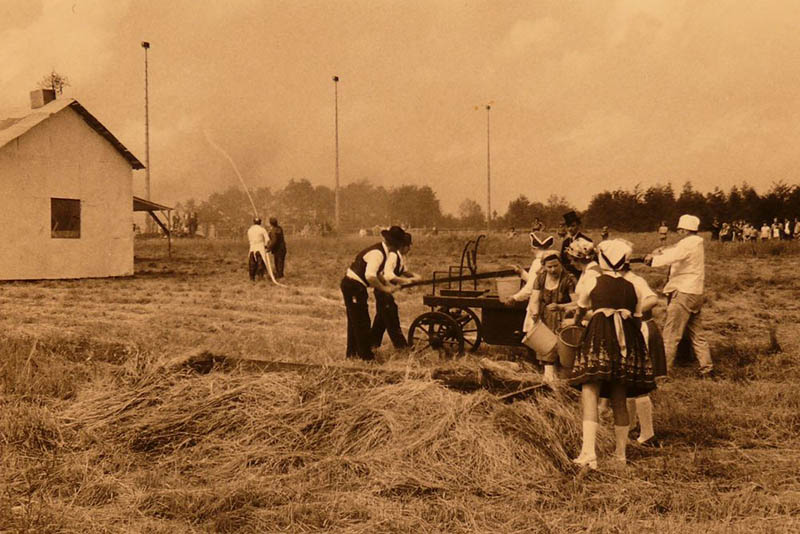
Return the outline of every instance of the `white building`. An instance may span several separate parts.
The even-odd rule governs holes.
[[[18,118],[0,119],[0,280],[47,279],[124,276],[133,274],[133,249],[132,170],[145,168],[102,124],[74,99],[54,99],[53,91],[39,90],[31,93],[31,110]]]

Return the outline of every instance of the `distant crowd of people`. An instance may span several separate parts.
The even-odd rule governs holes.
[[[721,222],[715,218],[711,228],[711,241],[735,242],[800,239],[800,221],[796,216],[793,221],[788,218],[781,220],[775,216],[771,224],[765,220],[759,228],[744,220],[737,220],[730,222]]]

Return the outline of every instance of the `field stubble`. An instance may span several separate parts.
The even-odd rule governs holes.
[[[247,281],[244,243],[177,240],[169,260],[164,242],[137,242],[136,276],[128,279],[6,283],[0,286],[4,355],[0,368],[0,532],[630,532],[800,532],[800,398],[797,394],[799,314],[794,270],[799,252],[794,244],[708,245],[705,320],[722,379],[711,383],[693,378],[693,361],[678,369],[674,380],[653,394],[661,449],[631,448],[628,469],[579,472],[568,462],[580,446],[580,417],[574,394],[566,390],[507,405],[484,391],[465,395],[418,377],[397,381],[368,371],[343,373],[334,366],[311,371],[260,374],[222,367],[200,374],[186,362],[200,352],[284,361],[344,365],[344,318],[338,282],[353,253],[371,240],[348,238],[337,240],[290,239],[286,289]],[[454,236],[416,237],[411,266],[424,275],[458,261],[464,239]],[[530,263],[526,242],[494,236],[483,244],[478,266],[483,270]],[[397,295],[404,326],[423,310],[420,288]],[[383,348],[384,368],[425,370],[431,360],[412,361]],[[653,236],[633,235],[639,252],[656,247]],[[636,268],[658,288],[666,273]],[[510,350],[487,346],[479,356],[509,357]],[[601,431],[601,453],[610,455],[611,435]]]

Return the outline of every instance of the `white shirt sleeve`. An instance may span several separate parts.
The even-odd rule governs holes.
[[[582,276],[578,284],[576,284],[576,301],[579,307],[586,309],[591,308],[591,291],[596,287],[598,276],[591,275],[585,272]]]
[[[529,271],[525,274],[528,275],[522,277],[526,284],[510,298],[516,301],[520,302],[530,298],[531,298],[535,279],[541,266],[540,260],[538,258],[532,261]]]
[[[636,293],[637,301],[636,309],[634,315],[638,317],[642,315],[642,306],[643,302],[647,297],[656,296],[655,292],[650,287],[642,277],[631,272],[629,272],[624,275],[624,279],[630,282],[634,287]]]
[[[673,247],[665,249],[661,254],[653,256],[652,267],[666,266],[685,259],[689,256],[690,250],[681,241]]]
[[[368,281],[372,278],[377,277],[379,268],[382,260],[383,256],[380,251],[376,250],[372,250],[363,256],[366,263],[365,277]]]
[[[387,257],[384,267],[383,272],[383,276],[386,281],[390,282],[396,279],[395,270],[399,260],[396,252],[390,252]]]

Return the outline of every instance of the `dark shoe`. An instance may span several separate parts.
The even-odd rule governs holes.
[[[703,379],[714,380],[719,378],[719,377],[714,369],[711,369],[711,370],[703,372],[703,371],[698,372],[698,378]]]

